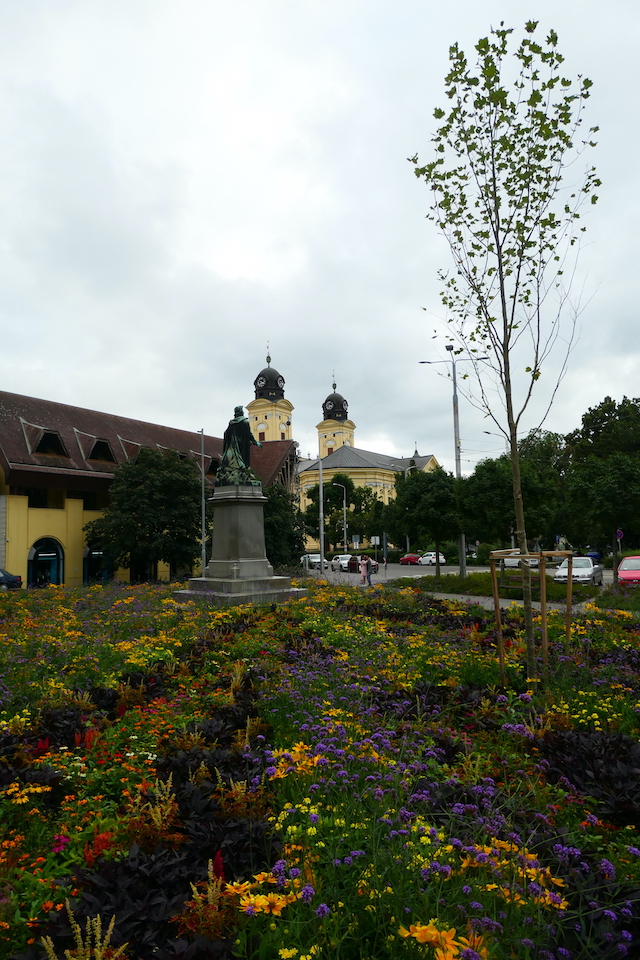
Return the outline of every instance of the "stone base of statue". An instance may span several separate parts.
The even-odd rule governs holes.
[[[231,605],[250,603],[275,603],[306,596],[309,591],[291,586],[291,577],[273,576],[273,569],[266,557],[264,533],[264,505],[266,501],[260,484],[217,486],[213,499],[213,535],[212,556],[203,577],[191,578],[188,582],[188,590],[174,591],[174,599],[179,600],[202,598],[216,600]]]

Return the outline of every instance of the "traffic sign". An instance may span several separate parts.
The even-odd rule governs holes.
[[[617,529],[616,533],[616,537],[618,540],[622,540],[624,535],[622,529]]]

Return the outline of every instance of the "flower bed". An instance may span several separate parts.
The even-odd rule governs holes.
[[[386,958],[603,958],[638,955],[640,940],[640,624],[630,612],[589,609],[574,621],[570,649],[565,646],[564,617],[549,615],[550,679],[542,690],[524,676],[521,614],[513,607],[506,613],[507,686],[501,687],[491,616],[467,606],[427,598],[416,586],[362,591],[315,581],[310,598],[272,608],[213,609],[202,603],[176,604],[164,587],[112,587],[0,595],[0,955],[24,959],[101,958],[326,958],[330,960],[382,960]]]

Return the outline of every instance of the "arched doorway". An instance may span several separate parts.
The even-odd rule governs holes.
[[[28,586],[42,587],[50,584],[61,585],[64,581],[64,552],[60,543],[52,538],[42,538],[35,542],[29,552],[28,561]]]

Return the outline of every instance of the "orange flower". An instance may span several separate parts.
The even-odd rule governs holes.
[[[482,934],[470,930],[468,937],[462,936],[458,938],[458,942],[461,948],[466,949],[472,949],[480,956],[481,960],[488,960],[488,952],[485,940]]]

